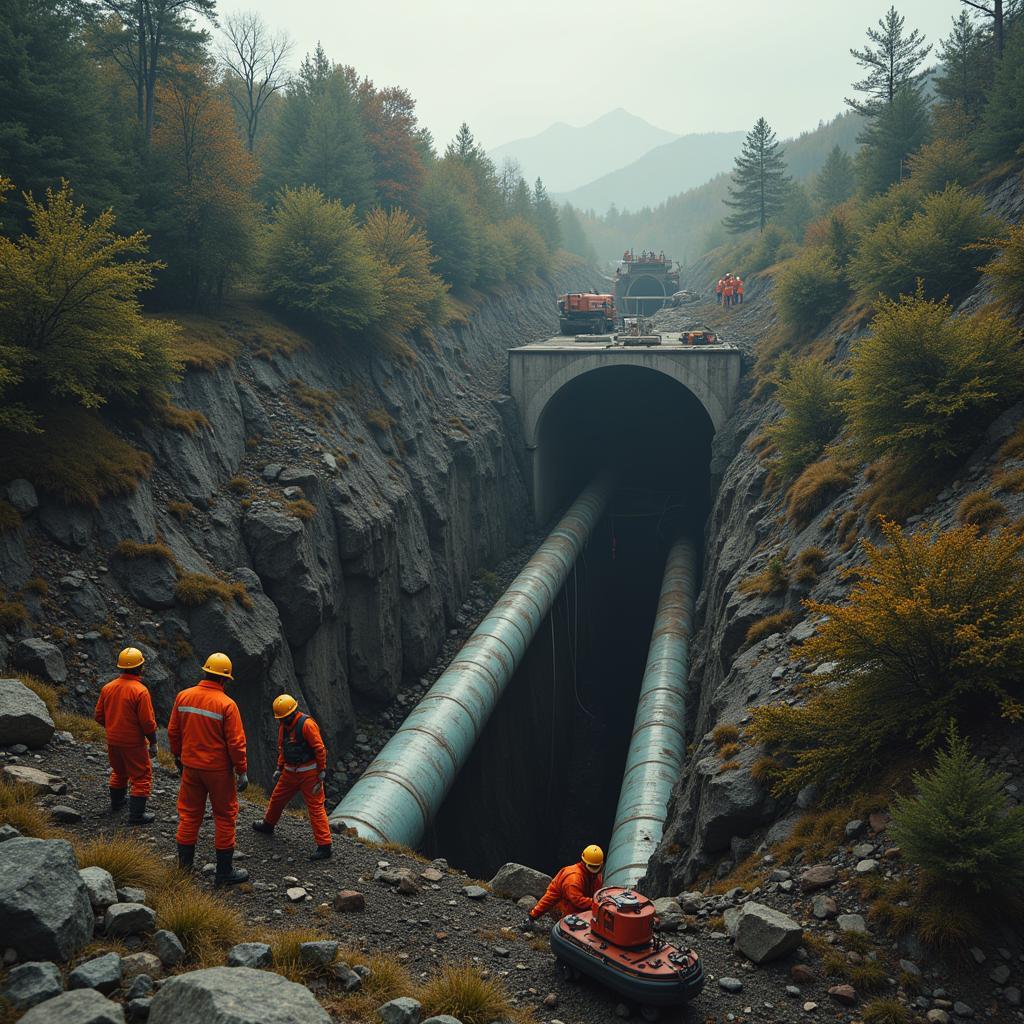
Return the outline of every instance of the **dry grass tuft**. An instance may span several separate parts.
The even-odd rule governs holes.
[[[188,607],[196,607],[215,597],[228,604],[233,600],[247,610],[251,610],[253,606],[252,599],[242,582],[227,582],[206,574],[189,572],[182,575],[179,579],[175,588],[175,597],[179,603]]]
[[[130,540],[121,540],[114,549],[117,555],[127,560],[133,560],[145,558],[152,558],[174,563],[174,555],[165,542],[159,540],[153,543],[141,543]]]
[[[126,495],[134,492],[140,480],[148,477],[152,471],[153,459],[113,433],[96,414],[79,408],[68,407],[49,411],[40,424],[42,432],[27,439],[22,435],[0,433],[0,479],[26,478],[41,490],[68,504],[98,507],[100,499],[109,495]]]
[[[959,504],[957,514],[960,523],[977,525],[982,532],[987,532],[994,527],[1007,521],[1007,510],[1004,504],[997,499],[988,491],[976,491],[964,497]]]
[[[192,435],[201,429],[210,429],[209,420],[202,412],[180,408],[168,401],[157,406],[155,411],[158,421],[165,427]]]
[[[1024,421],[1021,421],[1014,432],[1003,444],[999,450],[999,458],[1003,460],[1012,459],[1024,459]]]
[[[396,422],[392,416],[382,408],[375,408],[370,410],[366,414],[366,421],[372,426],[381,431],[387,432]]]
[[[992,481],[993,491],[1016,493],[1024,492],[1024,467],[1018,467],[1013,469],[1003,469],[994,474]]]
[[[877,998],[865,1004],[861,1012],[863,1024],[911,1024],[913,1016],[906,1006],[894,998]]]
[[[0,777],[0,824],[10,825],[26,836],[38,838],[51,838],[58,834],[46,810],[35,803],[36,795],[34,790],[26,784],[12,782]]]
[[[252,489],[252,481],[247,477],[240,474],[235,474],[228,482],[227,486],[233,493],[241,495],[248,494]]]
[[[28,619],[28,610],[22,602],[0,599],[0,629],[10,632],[25,623]]]
[[[41,577],[37,576],[29,578],[22,588],[22,591],[36,594],[41,597],[46,596],[49,592],[49,584]]]
[[[206,966],[221,966],[226,949],[243,940],[246,929],[241,914],[222,899],[213,893],[197,887],[189,880],[179,875],[156,892],[149,902],[157,914],[157,926],[174,932],[182,943],[191,962]]]
[[[300,406],[311,412],[319,423],[323,423],[338,403],[338,397],[337,393],[316,388],[306,384],[300,380],[294,379],[290,381],[291,394]]]
[[[868,467],[864,475],[870,486],[857,498],[857,505],[866,507],[868,521],[873,522],[880,516],[901,523],[928,506],[943,486],[939,479],[931,479],[925,474],[897,464],[889,459],[882,459]]]
[[[145,889],[149,894],[167,887],[174,880],[175,870],[162,860],[156,858],[150,845],[122,833],[117,833],[110,836],[91,839],[76,839],[73,844],[80,867],[95,866],[103,868],[112,875],[117,886],[136,886]]]
[[[270,945],[275,971],[296,982],[305,983],[318,973],[317,969],[301,962],[299,952],[300,944],[328,939],[327,935],[315,929],[300,927],[281,930],[269,930],[261,936],[261,940]]]
[[[747,632],[745,640],[746,645],[749,646],[770,635],[787,631],[796,623],[796,615],[791,610],[785,610],[778,613],[766,616],[752,623]]]
[[[194,506],[191,502],[185,501],[172,500],[167,502],[166,508],[169,514],[173,515],[179,522],[184,523],[194,510]]]
[[[170,347],[173,354],[186,367],[210,372],[233,364],[240,349],[240,344],[222,324],[203,316],[186,314],[175,317],[182,328],[172,340]]]
[[[842,551],[847,551],[857,542],[858,534],[859,514],[853,510],[847,510],[839,521],[837,528],[837,537]]]
[[[474,965],[468,964],[444,966],[439,973],[423,984],[418,995],[426,1014],[432,1016],[447,1014],[457,1018],[464,1024],[490,1024],[494,1021],[508,1019],[513,1011],[508,995],[501,983],[494,979],[483,979]]]
[[[826,559],[826,553],[821,547],[811,546],[801,551],[795,561],[792,571],[793,581],[805,587],[812,586],[817,580]]]
[[[360,990],[349,994],[336,994],[321,1000],[328,1010],[346,1020],[362,1022],[376,1020],[376,1008],[393,999],[414,994],[416,990],[415,982],[406,967],[391,954],[367,954],[359,950],[342,948],[339,952],[338,959],[352,966],[361,965],[369,967],[372,973],[364,981]]]
[[[106,743],[106,734],[104,728],[93,719],[76,713],[62,710],[58,710],[51,715],[57,731],[65,731],[71,733],[76,740],[83,742]]]
[[[737,588],[738,592],[746,594],[754,594],[766,596],[784,594],[789,587],[789,572],[786,565],[785,552],[778,552],[771,557],[762,571],[741,581]]]
[[[719,723],[712,731],[712,740],[717,750],[720,751],[724,748],[730,745],[736,744],[740,737],[739,727],[731,723]]]
[[[285,507],[288,514],[303,521],[308,521],[316,515],[316,506],[306,499],[297,499],[287,503]]]
[[[840,493],[853,483],[853,468],[848,464],[830,455],[805,468],[789,488],[787,499],[787,516],[798,529],[803,528]]]
[[[5,500],[0,500],[0,533],[11,531],[18,529],[22,522],[22,517],[15,507]]]

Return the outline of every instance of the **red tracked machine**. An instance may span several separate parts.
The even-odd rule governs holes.
[[[703,969],[695,950],[678,948],[654,933],[655,911],[651,900],[634,890],[611,885],[595,893],[596,910],[564,916],[552,929],[550,938],[552,950],[571,976],[577,972],[588,975],[621,995],[648,1006],[672,1006],[686,1003],[701,991],[704,981]]]

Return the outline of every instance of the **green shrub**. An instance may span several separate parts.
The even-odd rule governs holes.
[[[823,248],[806,249],[785,264],[777,275],[773,297],[781,318],[792,336],[812,336],[817,334],[843,306],[848,294],[848,285],[830,250]]]
[[[775,397],[784,410],[782,417],[766,429],[766,436],[775,444],[778,454],[775,469],[781,478],[787,481],[798,475],[821,455],[828,443],[834,439],[844,423],[844,385],[832,368],[820,360],[808,357],[786,362],[784,370],[778,381]]]
[[[1024,357],[1013,326],[993,311],[955,317],[948,301],[931,302],[919,291],[916,296],[881,301],[869,335],[856,344],[851,359],[848,408],[853,437],[863,456],[870,461],[886,454],[924,473],[938,465],[956,460],[975,447],[994,415],[1024,394]]]
[[[512,218],[498,226],[509,248],[512,260],[512,277],[521,278],[535,274],[545,276],[551,269],[551,256],[538,230],[530,224],[520,218]]]
[[[922,197],[944,190],[949,184],[969,185],[977,178],[979,170],[976,155],[963,139],[938,138],[910,156],[907,165],[912,185]]]
[[[317,188],[303,187],[295,190],[286,189],[279,195],[268,232],[262,277],[265,293],[277,307],[317,326],[333,332],[344,330],[362,331],[381,318],[385,310],[385,297],[380,278],[380,267],[369,251],[357,224],[353,208],[325,198]]]
[[[867,562],[846,574],[857,580],[845,605],[804,602],[810,612],[824,617],[817,633],[802,645],[798,655],[809,662],[835,662],[836,670],[824,677],[811,677],[812,694],[803,706],[768,706],[754,709],[751,731],[754,740],[788,759],[776,790],[796,790],[812,781],[835,793],[877,773],[877,766],[907,755],[914,746],[930,750],[941,738],[951,716],[997,714],[1016,721],[1024,714],[1024,539],[1002,532],[983,537],[973,525],[935,533],[929,527],[908,535],[892,522],[883,522],[884,545],[863,544]]]
[[[898,797],[893,808],[893,834],[905,857],[920,868],[927,881],[943,889],[969,891],[990,906],[1013,901],[1019,903],[1024,887],[1024,807],[1009,807],[1001,790],[1008,776],[990,772],[984,761],[971,755],[967,742],[951,727],[948,734],[948,749],[939,749],[934,767],[926,773],[913,775],[918,792],[912,797]]]
[[[998,296],[1018,308],[1024,305],[1024,222],[1010,227],[1005,237],[998,239],[994,243],[1000,250],[996,258],[981,268]]]
[[[905,221],[896,216],[889,217],[861,236],[850,264],[850,276],[861,298],[872,302],[880,293],[890,298],[913,293],[918,281],[923,281],[923,293],[932,298],[964,295],[978,280],[978,259],[974,251],[999,230],[999,223],[985,212],[985,201],[954,184],[924,199],[918,212]]]

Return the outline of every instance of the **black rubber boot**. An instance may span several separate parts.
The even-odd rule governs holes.
[[[322,845],[318,845],[316,850],[310,855],[309,859],[312,861],[316,861],[329,859],[332,855],[332,844],[326,844]]]
[[[146,812],[147,796],[133,796],[129,797],[129,811],[127,820],[127,824],[131,826],[146,825],[153,823],[155,816],[152,812]]]
[[[178,859],[178,866],[182,871],[191,872],[193,868],[195,851],[195,844],[188,845],[177,843]]]
[[[232,864],[234,849],[216,850],[216,871],[214,881],[215,887],[238,884],[248,881],[248,870],[234,868]]]
[[[252,828],[257,832],[267,835],[273,835],[274,833],[275,826],[268,823],[264,820],[260,820],[252,823]]]
[[[109,787],[110,803],[110,809],[111,813],[117,813],[123,808],[126,801],[127,788],[115,788]]]

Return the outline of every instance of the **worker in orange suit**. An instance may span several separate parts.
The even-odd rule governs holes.
[[[178,815],[177,841],[179,866],[186,871],[192,869],[196,844],[208,797],[211,805],[215,828],[216,870],[214,880],[215,886],[235,884],[248,880],[248,871],[234,868],[235,827],[238,810],[237,794],[248,787],[245,733],[237,704],[224,692],[226,684],[233,681],[232,663],[225,653],[214,653],[208,657],[203,667],[203,677],[198,685],[182,691],[176,697],[168,726],[170,748],[181,775],[177,809]]]
[[[737,277],[735,286],[736,290],[736,300],[737,304],[743,304],[744,288],[743,278]]]
[[[273,714],[278,723],[278,760],[274,778],[275,785],[262,821],[253,822],[253,828],[258,832],[271,835],[287,804],[297,792],[301,792],[306,805],[317,848],[310,856],[311,861],[330,859],[332,851],[332,838],[325,807],[324,793],[327,753],[318,726],[312,718],[299,712],[297,700],[287,694],[281,694],[273,701]]]
[[[726,308],[732,305],[735,288],[734,280],[731,273],[725,276],[723,287],[723,301]]]
[[[716,300],[717,304],[721,305],[723,300],[724,279],[719,278],[716,284],[715,288]]]
[[[117,660],[119,675],[102,686],[93,717],[105,729],[111,774],[109,780],[110,810],[117,813],[124,805],[130,783],[129,814],[127,821],[129,825],[145,825],[153,822],[155,816],[145,810],[152,788],[152,758],[156,757],[157,746],[156,735],[157,727],[151,696],[141,678],[145,661],[142,651],[130,646],[121,651]]]
[[[603,884],[602,870],[604,861],[603,851],[597,845],[589,845],[583,850],[580,860],[559,870],[552,880],[543,896],[529,912],[529,919],[524,925],[524,930],[531,930],[544,914],[553,910],[559,918],[569,914],[593,910],[595,906],[593,897]]]

